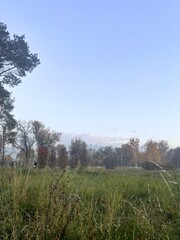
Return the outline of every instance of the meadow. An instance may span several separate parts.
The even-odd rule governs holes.
[[[63,239],[121,239],[125,240],[132,239],[144,240],[152,239],[171,240],[180,239],[180,170],[164,172],[135,169],[122,168],[113,170],[95,169],[90,169],[74,171],[70,170],[65,171],[46,169],[22,169],[0,168],[0,239],[15,239],[19,240],[32,239],[46,240]]]

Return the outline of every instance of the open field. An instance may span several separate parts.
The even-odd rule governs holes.
[[[147,171],[136,169],[120,169],[108,171],[104,170],[68,171],[64,172],[46,169],[42,170],[35,169],[27,170],[2,168],[0,171],[0,233],[1,239],[49,239],[136,239],[171,239],[180,239],[180,170],[170,171],[170,176],[164,172],[152,171]]]

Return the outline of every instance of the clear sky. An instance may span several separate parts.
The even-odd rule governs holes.
[[[104,141],[125,141],[131,137],[139,137],[142,143],[151,138],[158,140],[162,139],[167,140],[171,146],[180,146],[180,0],[174,0],[63,0],[0,0],[0,21],[6,23],[10,34],[24,34],[32,52],[38,53],[42,63],[33,72],[23,79],[21,84],[13,89],[13,95],[16,99],[14,112],[16,119],[27,120],[40,120],[53,129],[70,135],[82,134],[91,138],[92,143],[95,138]]]

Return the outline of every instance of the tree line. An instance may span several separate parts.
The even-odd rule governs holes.
[[[141,147],[140,144],[139,139],[133,138],[121,146],[116,148],[109,146],[104,147],[97,150],[88,148],[87,144],[82,139],[76,139],[72,140],[69,149],[60,143],[61,132],[52,131],[52,130],[39,121],[17,122],[12,113],[14,106],[14,100],[9,89],[10,87],[14,87],[21,83],[22,76],[24,77],[40,64],[40,61],[37,54],[31,53],[27,41],[26,43],[24,34],[21,36],[14,34],[12,38],[8,32],[6,24],[0,22],[0,160],[1,166],[13,161],[14,157],[21,165],[27,166],[32,164],[36,159],[38,167],[43,168],[47,166],[64,168],[68,165],[72,168],[91,166],[102,166],[108,169],[111,169],[120,166],[143,166],[147,168],[151,168],[159,165],[176,167],[180,167],[180,146],[174,149],[170,149],[168,143],[162,140],[158,142],[157,141],[149,140]]]
[[[15,160],[20,166],[32,166],[35,161],[38,167],[43,168],[48,167],[53,168],[57,167],[63,169],[68,166],[72,168],[95,167],[103,167],[107,169],[113,169],[117,167],[142,167],[147,169],[166,168],[171,169],[180,167],[180,147],[172,149],[169,146],[168,142],[163,140],[155,141],[151,139],[147,140],[145,144],[140,145],[140,140],[137,138],[131,138],[128,142],[123,144],[119,147],[105,146],[97,149],[89,148],[84,140],[77,138],[73,139],[69,147],[67,147],[60,143],[61,133],[56,131],[53,131],[45,126],[42,122],[35,120],[36,121],[23,122],[21,121],[17,122],[16,126],[10,133],[2,132],[0,136],[1,165],[6,165],[11,163]],[[14,150],[14,158],[12,158],[12,150]]]

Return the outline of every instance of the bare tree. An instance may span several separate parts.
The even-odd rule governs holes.
[[[172,163],[175,167],[180,168],[180,147],[176,147],[175,149],[170,149],[167,154],[167,156],[168,162]]]
[[[16,136],[14,143],[13,142],[14,147],[24,152],[25,159],[24,160],[24,165],[27,166],[28,166],[29,163],[31,150],[35,142],[35,138],[33,134],[33,130],[32,127],[31,122],[21,122],[19,121],[17,125],[17,129]]]
[[[161,156],[161,162],[165,162],[167,159],[167,154],[169,149],[169,145],[167,141],[163,140],[162,140],[158,142],[158,148],[160,152]]]

